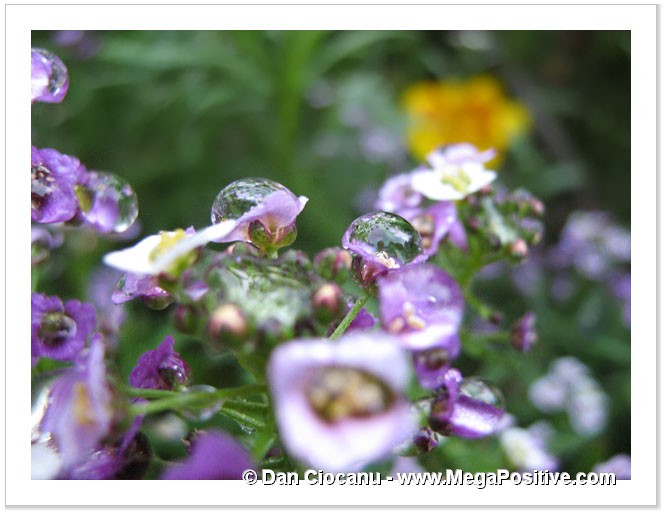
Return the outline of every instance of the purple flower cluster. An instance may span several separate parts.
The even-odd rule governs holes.
[[[44,224],[67,222],[77,225],[86,225],[101,233],[120,233],[125,231],[132,225],[138,214],[137,198],[130,186],[118,177],[109,173],[87,170],[78,159],[49,148],[39,149],[33,146],[31,150],[31,213],[32,221]],[[61,60],[49,51],[41,49],[32,49],[31,72],[32,102],[60,103],[68,91],[69,81],[68,72]]]

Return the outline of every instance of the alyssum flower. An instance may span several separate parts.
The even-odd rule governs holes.
[[[88,338],[95,328],[96,324],[96,314],[95,309],[91,304],[83,303],[77,300],[69,300],[64,305],[60,298],[37,293],[33,293],[31,297],[31,354],[34,365],[41,356],[63,361],[72,361],[85,347]]]
[[[384,276],[379,277],[377,281],[382,328],[399,337],[403,347],[413,350],[423,350],[437,348],[443,349],[449,359],[456,357],[460,348],[457,333],[464,314],[464,302],[461,289],[451,276],[436,266],[429,264],[423,264],[398,269]]]
[[[32,221],[43,223],[52,223],[68,221],[74,217],[78,209],[78,202],[74,190],[75,185],[83,180],[86,171],[77,158],[59,153],[54,149],[45,148],[40,150],[32,145],[31,150],[31,213]]]
[[[440,148],[428,154],[427,160],[432,169],[417,170],[411,173],[411,184],[414,190],[433,200],[439,201],[450,200],[460,200],[490,184],[497,176],[495,172],[485,168],[484,163],[492,159],[495,155],[494,149],[481,152],[471,144],[457,144]]]
[[[137,364],[130,373],[129,380],[130,385],[138,388],[171,390],[177,386],[186,384],[189,379],[190,369],[188,365],[174,349],[174,336],[167,336],[156,349],[147,351],[140,356]]]
[[[268,377],[281,439],[288,452],[311,467],[328,471],[354,470],[390,454],[394,447],[408,438],[416,429],[415,421],[404,393],[410,375],[409,362],[394,338],[382,333],[359,333],[343,337],[334,342],[326,339],[301,339],[279,345],[272,353],[268,369]]]
[[[51,388],[48,400],[48,405],[40,426],[41,434],[50,434],[62,462],[61,470],[66,474],[85,459],[111,431],[114,421],[113,395],[107,380],[106,369],[104,361],[104,346],[100,335],[95,335],[84,358],[58,378]]]

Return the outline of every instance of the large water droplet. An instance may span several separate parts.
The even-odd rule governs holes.
[[[182,409],[183,414],[188,420],[200,422],[206,421],[214,416],[220,409],[223,402],[222,400],[216,401],[204,396],[201,401],[201,405],[195,402],[188,405]],[[206,385],[195,385],[187,388],[185,393],[192,393],[201,394],[214,393],[217,391],[214,387]]]
[[[293,195],[291,191],[282,185],[266,178],[245,178],[233,182],[220,191],[213,204],[211,214],[211,219],[213,223],[219,223],[228,220],[236,220],[252,209],[260,204],[265,197],[275,192],[280,191]]]
[[[96,171],[90,171],[88,175],[88,179],[85,185],[76,187],[76,193],[81,209],[81,215],[89,225],[104,233],[121,233],[125,231],[131,226],[138,216],[138,201],[135,193],[129,184],[114,174]]]
[[[353,222],[348,229],[347,235],[348,239],[348,248],[353,252],[364,252],[369,256],[388,262],[387,267],[404,265],[423,253],[422,241],[420,235],[408,221],[397,215],[385,212],[374,212],[360,217]]]
[[[68,72],[64,64],[59,57],[47,50],[39,48],[32,48],[32,55],[38,55],[41,60],[44,64],[49,73],[47,77],[48,81],[47,89],[54,100],[61,101],[67,89],[69,82]],[[40,98],[40,101],[49,101],[49,98]]]
[[[468,377],[463,379],[459,386],[459,394],[465,396],[466,396],[483,403],[494,406],[498,409],[504,409],[504,398],[502,392],[493,384],[482,378],[473,376],[475,377]]]

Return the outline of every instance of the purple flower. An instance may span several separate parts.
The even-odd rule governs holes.
[[[31,150],[31,215],[32,221],[43,223],[63,222],[72,219],[76,214],[78,207],[78,202],[74,192],[74,185],[82,180],[86,172],[78,159],[60,153],[53,149],[38,149],[33,146]]]
[[[455,205],[451,202],[447,201],[443,201],[434,204],[425,209],[414,209],[397,212],[412,224],[421,237],[425,254],[431,256],[437,253],[440,243],[451,230],[457,221],[457,213]]]
[[[419,208],[425,198],[411,187],[411,178],[410,174],[399,174],[386,180],[379,191],[379,197],[375,204],[377,210],[401,214],[406,211]]]
[[[50,434],[62,461],[62,472],[67,473],[87,458],[103,439],[110,433],[114,419],[112,392],[107,381],[104,359],[104,345],[100,335],[94,335],[86,357],[56,380],[50,390],[47,408],[40,427],[41,432]]]
[[[67,70],[63,62],[54,54],[46,50],[37,48],[31,48],[31,98],[32,102],[61,103],[67,92],[69,84],[69,79]]]
[[[170,293],[160,287],[155,276],[143,276],[131,273],[127,273],[122,276],[117,288],[112,293],[112,302],[115,304],[120,304],[138,297],[154,309],[164,309],[173,302],[173,298]]]
[[[536,314],[533,312],[528,312],[515,322],[511,330],[511,345],[517,350],[523,352],[528,352],[532,346],[538,339],[538,335],[535,328],[536,320]]]
[[[281,184],[264,178],[246,178],[235,181],[220,191],[213,204],[211,215],[212,222],[216,224],[230,220],[235,221],[234,229],[215,241],[220,242],[243,241],[248,242],[263,249],[283,247],[292,243],[296,233],[295,221],[309,200],[303,196],[298,197]]]
[[[446,385],[447,373],[450,368],[451,357],[448,350],[445,348],[436,347],[428,350],[418,351],[413,353],[413,363],[414,369],[420,384],[423,388],[434,390]],[[459,341],[456,335],[454,338],[459,347]]]
[[[50,297],[43,294],[33,293],[31,297],[31,349],[33,364],[40,356],[63,361],[72,361],[84,349],[88,336],[95,330],[96,320],[95,308],[90,304],[82,303],[77,300],[71,300],[64,304],[57,296]]]
[[[342,246],[350,251],[353,257],[352,266],[356,279],[364,286],[373,283],[376,277],[394,269],[413,264],[421,263],[428,258],[423,252],[421,237],[411,224],[400,216],[386,212],[374,212],[360,217],[353,221],[344,234],[342,240]]]
[[[130,373],[129,380],[130,385],[138,388],[171,390],[180,385],[186,385],[189,379],[190,368],[177,352],[173,350],[175,342],[173,336],[167,336],[157,349],[147,351],[139,357],[137,364]]]
[[[220,431],[211,430],[198,435],[195,439],[190,457],[184,462],[175,464],[167,469],[161,477],[165,480],[238,480],[242,478],[243,470],[257,468],[246,449],[230,435]]]
[[[470,377],[463,380],[459,371],[453,368],[446,372],[442,379],[443,384],[433,401],[428,421],[432,429],[442,435],[452,435],[468,438],[479,438],[494,434],[497,430],[504,413],[501,407],[502,398],[500,392],[494,386],[483,379],[476,377]]]
[[[50,256],[50,251],[61,246],[64,240],[63,232],[58,230],[51,231],[44,226],[38,225],[31,225],[31,265],[33,266],[38,265],[46,260]]]
[[[390,454],[394,447],[409,438],[416,429],[415,420],[404,394],[410,375],[409,364],[394,338],[383,333],[355,333],[333,342],[326,339],[301,339],[279,345],[273,352],[268,367],[268,378],[275,406],[276,416],[281,439],[287,451],[311,467],[328,471],[354,470]]]
[[[98,53],[101,45],[99,38],[93,31],[75,30],[61,30],[54,32],[52,39],[55,44],[68,49],[80,59],[90,59]]]
[[[596,465],[592,468],[592,472],[597,473],[613,473],[618,480],[631,480],[631,456],[624,454],[619,454],[612,457],[607,461]]]
[[[383,328],[399,337],[404,347],[413,350],[424,350],[434,348],[440,348],[445,350],[449,359],[455,358],[458,354],[460,346],[457,332],[464,313],[464,303],[461,289],[449,274],[434,265],[423,264],[399,269],[378,279],[380,320]]]

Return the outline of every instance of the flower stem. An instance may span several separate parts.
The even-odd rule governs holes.
[[[358,299],[340,323],[336,328],[329,338],[332,339],[336,339],[340,337],[348,328],[363,307],[367,302],[371,295],[370,291],[366,289],[363,296]]]
[[[195,404],[204,408],[206,405],[230,398],[235,398],[241,396],[262,393],[266,391],[266,386],[253,384],[239,387],[219,389],[212,392],[179,392],[133,388],[128,388],[126,391],[129,396],[152,399],[155,399],[148,403],[140,403],[131,405],[130,409],[133,415],[137,416],[151,414],[168,410],[177,410],[185,406]]]

